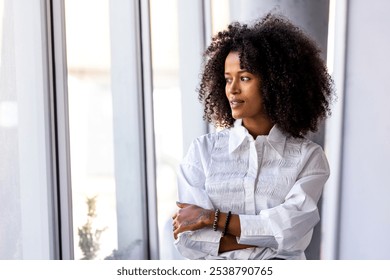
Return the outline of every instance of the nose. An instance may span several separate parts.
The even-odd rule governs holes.
[[[236,94],[240,93],[240,89],[237,82],[234,80],[233,80],[229,87],[228,92],[228,93],[232,94]]]

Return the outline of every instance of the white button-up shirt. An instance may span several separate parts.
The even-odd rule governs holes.
[[[253,138],[242,124],[242,120],[236,120],[234,127],[199,137],[192,144],[179,169],[178,180],[179,202],[191,203],[207,209],[219,209],[223,212],[231,212],[240,216],[241,236],[236,238],[239,244],[253,245],[257,247],[221,253],[218,252],[221,233],[208,228],[181,233],[175,243],[176,248],[185,257],[191,259],[267,259],[276,257],[287,259],[305,259],[304,251],[310,243],[314,226],[318,223],[319,219],[317,204],[322,192],[323,187],[329,175],[329,167],[322,148],[309,140],[288,137],[275,125],[268,135]]]

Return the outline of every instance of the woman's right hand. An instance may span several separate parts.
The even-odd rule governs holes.
[[[200,229],[207,227],[211,227],[213,222],[214,216],[214,211],[202,208],[196,205],[177,202],[179,209],[172,217],[173,223],[172,221],[174,238],[177,239],[179,233],[187,231],[192,231]]]

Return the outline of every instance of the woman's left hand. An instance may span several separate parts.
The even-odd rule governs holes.
[[[179,233],[187,231],[192,231],[200,229],[206,227],[211,227],[213,222],[214,216],[214,211],[205,209],[195,205],[177,202],[179,209],[172,217],[173,221],[172,226],[173,224],[173,230],[174,238],[177,239]]]

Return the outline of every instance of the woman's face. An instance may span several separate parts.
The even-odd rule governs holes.
[[[266,115],[260,90],[260,79],[258,75],[255,75],[249,72],[245,69],[240,68],[239,52],[230,52],[225,61],[225,78],[226,82],[225,91],[231,107],[233,119],[243,119],[243,121],[251,119],[252,120],[256,120],[263,119]]]

